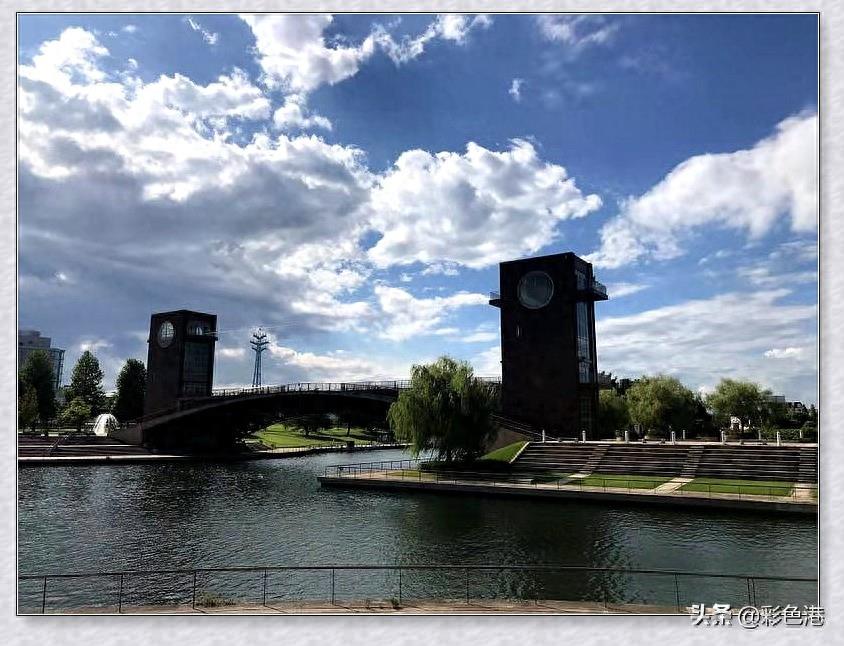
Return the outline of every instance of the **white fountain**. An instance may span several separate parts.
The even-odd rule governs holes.
[[[99,415],[96,419],[93,426],[93,431],[96,436],[108,436],[111,431],[119,427],[119,423],[117,419],[114,415],[107,413]]]

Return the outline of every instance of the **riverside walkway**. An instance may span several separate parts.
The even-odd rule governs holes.
[[[449,493],[503,495],[565,500],[573,499],[602,502],[639,503],[768,511],[808,514],[817,514],[817,488],[812,486],[797,484],[785,491],[782,487],[761,482],[756,485],[742,485],[736,494],[720,491],[717,482],[701,490],[685,489],[692,480],[678,476],[654,487],[652,482],[632,476],[628,478],[608,478],[595,485],[595,478],[556,475],[545,481],[536,474],[424,471],[416,461],[388,461],[355,465],[339,465],[328,467],[319,480],[322,486],[369,488],[395,490]]]

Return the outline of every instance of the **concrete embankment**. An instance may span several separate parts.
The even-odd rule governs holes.
[[[814,500],[773,496],[759,496],[719,493],[703,493],[699,495],[694,492],[615,489],[596,487],[557,487],[553,485],[457,481],[438,482],[391,478],[385,475],[369,474],[365,477],[341,476],[320,476],[319,480],[322,486],[382,489],[415,492],[528,497],[555,500],[571,500],[631,504],[667,505],[688,507],[783,512],[816,515],[819,508]]]

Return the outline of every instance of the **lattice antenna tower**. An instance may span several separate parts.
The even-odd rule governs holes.
[[[252,383],[252,387],[260,387],[262,384],[262,354],[266,349],[269,343],[267,339],[267,334],[260,328],[252,334],[252,338],[250,344],[255,354],[255,359]]]

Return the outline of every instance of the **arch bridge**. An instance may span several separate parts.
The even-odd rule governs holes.
[[[115,435],[125,441],[159,447],[173,447],[177,446],[208,447],[229,444],[236,438],[261,429],[275,421],[313,414],[335,414],[347,422],[364,426],[385,427],[387,411],[400,392],[410,386],[410,380],[353,382],[302,382],[272,386],[214,389],[210,396],[181,397],[174,406],[147,414],[123,425]],[[530,426],[496,416],[497,423],[517,432],[530,432]],[[483,378],[496,393],[500,387],[500,378]]]

